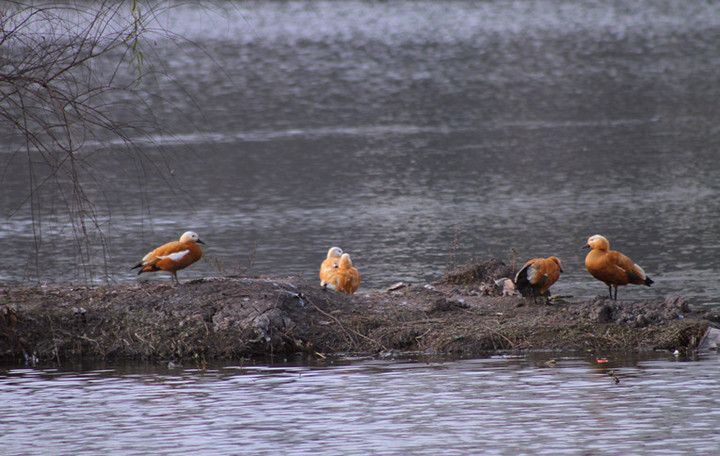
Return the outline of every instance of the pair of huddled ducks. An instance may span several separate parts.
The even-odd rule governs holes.
[[[177,271],[185,268],[202,258],[202,248],[197,244],[204,244],[197,233],[190,231],[183,234],[178,241],[170,242],[161,246],[146,254],[140,262],[130,269],[140,268],[139,274],[146,272],[166,271],[170,273],[176,284],[178,284]],[[358,289],[361,279],[361,274],[353,265],[348,253],[344,253],[340,247],[332,247],[328,251],[326,259],[321,264],[320,272],[321,286],[351,295]]]
[[[590,237],[584,247],[592,249],[585,258],[585,265],[590,274],[607,285],[611,299],[617,300],[617,287],[629,284],[636,284],[650,286],[653,282],[645,273],[643,269],[628,257],[620,252],[609,250],[609,242],[604,236],[595,235]],[[181,236],[179,240],[161,246],[150,252],[136,265],[132,269],[141,268],[138,274],[145,272],[165,271],[171,274],[175,283],[179,283],[177,277],[177,271],[185,268],[202,258],[202,249],[196,244],[205,244],[194,231],[188,231]],[[321,286],[352,295],[358,288],[361,280],[361,274],[353,265],[349,254],[344,252],[338,247],[331,247],[320,267]],[[556,257],[552,256],[547,258],[535,258],[528,261],[515,276],[515,284],[520,288],[530,289],[533,297],[545,295],[550,287],[556,282],[563,271],[560,260]]]

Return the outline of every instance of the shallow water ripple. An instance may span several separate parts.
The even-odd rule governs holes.
[[[611,367],[621,382],[617,384],[591,360],[570,357],[558,358],[555,367],[546,367],[541,360],[504,358],[426,363],[362,361],[340,366],[222,367],[206,371],[157,368],[134,373],[112,371],[62,372],[51,370],[12,370],[0,377],[0,397],[4,406],[0,428],[7,454],[39,455],[58,454],[92,455],[189,454],[205,455],[226,454],[263,455],[294,454],[344,455],[527,454],[712,454],[720,445],[720,434],[716,430],[719,414],[720,365],[716,357],[693,362],[674,362],[669,355],[659,355],[655,359]]]

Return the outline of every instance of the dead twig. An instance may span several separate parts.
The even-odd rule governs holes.
[[[351,333],[369,342],[375,346],[379,347],[383,350],[387,350],[387,348],[384,344],[350,328],[346,328],[338,318],[331,314],[325,311],[318,306],[308,298],[306,296],[306,299],[313,307],[315,309],[324,316],[332,320],[340,327],[341,331],[349,337],[352,341],[351,345],[355,347],[359,344],[352,339]]]

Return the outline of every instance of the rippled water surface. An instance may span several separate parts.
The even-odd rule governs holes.
[[[386,360],[361,360],[319,364],[217,365],[204,370],[160,365],[120,365],[90,366],[77,371],[19,368],[0,371],[0,432],[3,436],[3,455],[143,455],[147,454],[248,455],[370,455],[564,454],[573,455],[713,455],[720,447],[720,394],[720,364],[716,354],[694,361],[681,361],[668,354],[647,355],[634,359],[609,355],[607,364],[599,364],[595,358],[545,354],[526,357],[496,357],[476,360],[407,362]]]
[[[143,44],[147,72],[130,103],[108,98],[118,119],[139,125],[130,138],[138,148],[127,154],[120,141],[86,143],[80,153],[88,165],[85,192],[95,202],[106,243],[92,262],[92,273],[82,266],[67,218],[66,195],[46,176],[40,158],[0,130],[0,283],[138,281],[128,269],[153,247],[193,228],[206,242],[206,260],[180,273],[180,279],[232,274],[251,265],[250,274],[300,275],[314,281],[327,248],[340,244],[364,274],[361,291],[401,281],[435,280],[453,263],[494,255],[509,262],[516,248],[520,260],[554,254],[562,258],[565,272],[552,292],[589,298],[607,290],[584,271],[582,246],[589,235],[600,233],[644,267],[656,285],[620,290],[621,300],[681,294],[698,303],[720,303],[720,128],[720,3],[703,1],[506,1],[195,2],[176,5],[147,27],[166,30]],[[379,455],[553,454],[586,455],[716,455],[720,446],[720,362],[713,354],[691,362],[663,354],[598,364],[594,357],[548,356],[417,362],[370,360],[319,364],[217,365],[204,370],[150,365],[108,365],[58,369],[6,368],[0,371],[0,453],[12,455],[278,454]],[[37,207],[29,207],[30,164],[34,171]]]
[[[96,202],[107,244],[106,263],[97,255],[91,280],[138,281],[128,270],[149,249],[194,228],[207,243],[206,261],[180,273],[181,279],[227,274],[252,266],[249,273],[296,275],[315,280],[319,263],[330,246],[339,245],[351,253],[364,278],[363,289],[381,287],[399,281],[435,280],[452,262],[495,255],[509,262],[514,247],[520,260],[554,254],[562,258],[566,272],[554,292],[588,298],[606,291],[584,271],[582,246],[589,235],[600,233],[644,267],[657,284],[651,289],[631,287],[620,294],[629,299],[680,294],[702,302],[719,302],[720,169],[718,165],[720,77],[720,6],[714,2],[669,0],[656,2],[453,1],[447,2],[253,2],[177,5],[155,23],[176,35],[170,40],[160,32],[144,47],[148,62],[163,62],[162,72],[148,73],[139,88],[151,95],[114,111],[118,118],[140,123],[145,134],[134,137],[144,158],[134,158],[111,145],[85,145],[92,164],[86,191]],[[12,284],[32,281],[65,283],[87,280],[87,270],[80,267],[62,198],[50,183],[40,190],[41,243],[33,243],[28,195],[28,161],[8,143],[0,151],[3,167],[1,280]]]
[[[607,290],[584,271],[582,246],[589,235],[600,233],[644,267],[656,285],[620,290],[621,300],[681,294],[699,303],[720,303],[720,110],[720,3],[703,1],[506,1],[195,2],[176,5],[147,27],[166,30],[143,44],[147,72],[130,103],[108,98],[118,119],[138,125],[130,138],[138,148],[127,154],[119,141],[86,143],[80,152],[88,165],[85,191],[95,203],[106,244],[93,261],[92,275],[82,266],[67,218],[63,176],[47,176],[40,157],[26,151],[0,129],[0,156],[0,282],[7,284],[139,280],[128,269],[153,247],[193,228],[206,242],[206,260],[180,272],[181,279],[237,273],[295,275],[316,281],[318,265],[332,244],[348,250],[364,276],[361,291],[401,281],[419,282],[438,278],[452,263],[494,255],[509,262],[514,248],[520,259],[555,254],[563,259],[565,273],[552,292],[588,298]],[[688,362],[663,354],[598,364],[594,357],[546,356],[415,362],[364,360],[323,364],[219,365],[203,370],[150,365],[113,365],[55,369],[7,368],[0,370],[0,453],[12,455],[279,454],[371,455],[563,454],[576,455],[716,455],[720,450],[720,363],[715,355]],[[27,204],[32,182],[46,182],[35,193],[37,207]]]

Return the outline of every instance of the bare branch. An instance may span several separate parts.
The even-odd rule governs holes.
[[[138,169],[147,174],[162,165],[135,146],[132,137],[145,134],[142,129],[118,120],[115,111],[119,98],[147,104],[143,93],[134,90],[140,79],[155,70],[145,66],[141,47],[146,30],[145,17],[151,18],[168,8],[161,3],[143,4],[143,12],[137,0],[128,3],[105,0],[98,2],[55,4],[37,4],[12,0],[0,3],[0,126],[17,133],[23,139],[22,152],[27,155],[27,168],[30,185],[27,196],[10,216],[24,206],[29,206],[35,247],[34,268],[40,278],[38,257],[43,239],[43,219],[59,206],[65,215],[72,233],[79,261],[88,279],[93,279],[93,252],[99,247],[106,268],[108,247],[103,230],[109,220],[109,204],[100,208],[90,195],[103,194],[102,176],[97,176],[90,158],[98,145],[112,143],[123,147]]]

